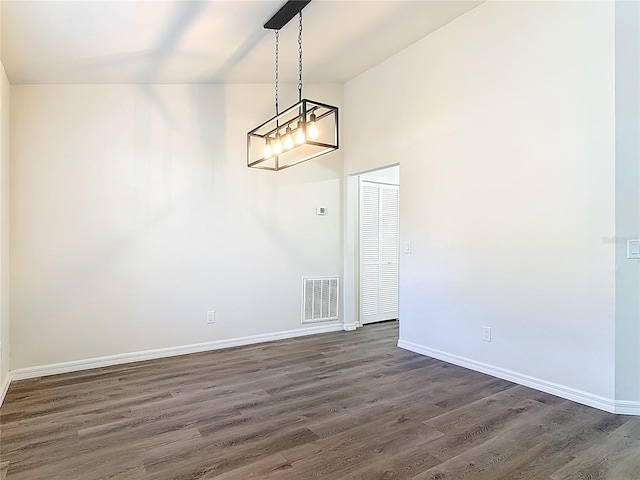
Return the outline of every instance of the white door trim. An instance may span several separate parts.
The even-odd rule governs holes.
[[[344,330],[352,330],[362,326],[359,322],[359,300],[360,296],[359,287],[359,251],[358,244],[359,232],[358,228],[359,222],[359,176],[365,174],[393,167],[401,165],[397,162],[376,168],[346,175],[343,192],[345,200],[343,207],[344,220],[343,237],[343,268],[342,299],[343,326]]]

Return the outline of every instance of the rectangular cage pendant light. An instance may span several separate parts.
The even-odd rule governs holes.
[[[339,145],[338,130],[338,108],[333,106],[307,99],[302,100],[270,119],[247,134],[247,165],[251,167],[277,171],[301,163],[337,149]]]
[[[338,108],[324,103],[302,98],[302,10],[311,0],[289,0],[263,27],[275,30],[275,105],[276,115],[247,133],[247,163],[249,167],[275,171],[281,170],[330,152],[339,148],[338,130]],[[279,30],[291,20],[298,13],[300,21],[298,37],[299,57],[298,102],[281,112],[278,108],[278,70]]]

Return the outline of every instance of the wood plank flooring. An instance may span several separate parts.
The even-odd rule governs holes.
[[[552,479],[640,479],[640,417],[617,416],[397,348],[397,322],[369,325],[355,332],[332,333],[225,350],[98,369],[13,383],[0,413],[0,480],[96,480],[101,479],[156,480],[266,480],[361,479],[365,480],[428,479]]]

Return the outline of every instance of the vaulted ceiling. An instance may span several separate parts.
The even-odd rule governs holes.
[[[157,0],[68,0],[62,1],[2,0],[2,59],[10,82],[14,84],[213,83],[260,83],[274,81],[274,34],[262,25],[284,4],[284,0],[236,1]],[[304,30],[304,82],[345,82],[477,6],[481,1],[361,0],[314,0],[303,10]],[[281,81],[294,81],[297,74],[297,17],[281,30]]]

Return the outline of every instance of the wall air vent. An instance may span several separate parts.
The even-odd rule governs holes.
[[[303,284],[302,319],[302,323],[308,323],[333,320],[338,320],[339,284],[339,277],[315,277],[313,278],[303,278]]]

